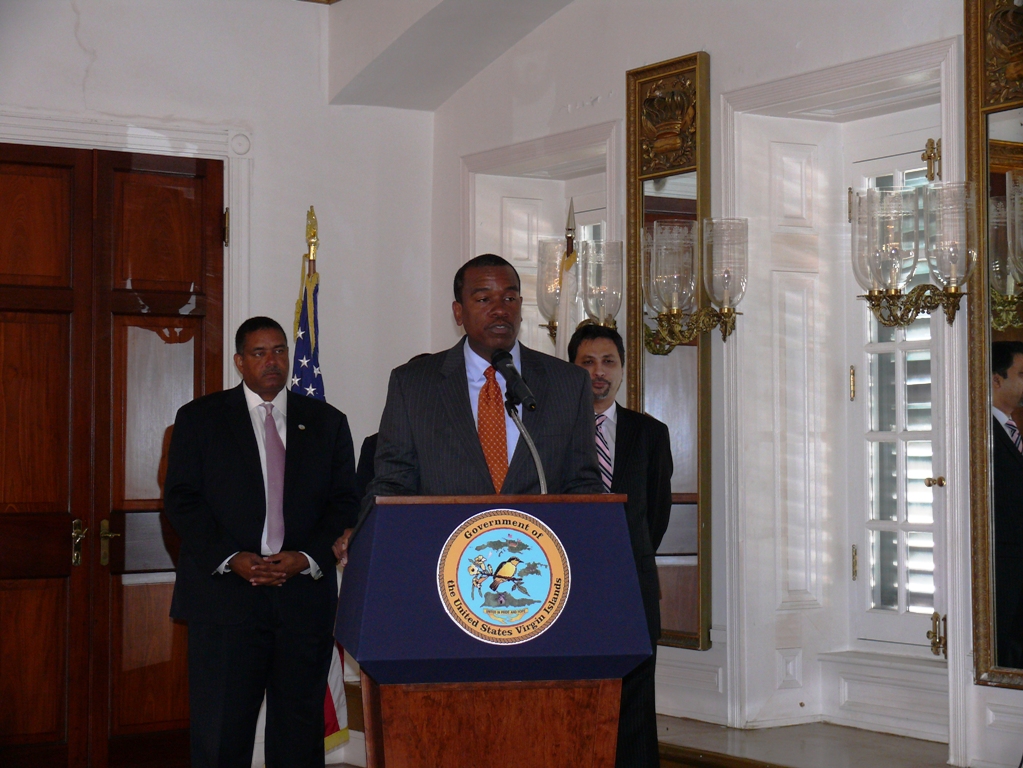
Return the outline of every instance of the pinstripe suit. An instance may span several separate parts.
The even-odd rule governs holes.
[[[375,495],[492,495],[493,485],[478,436],[469,399],[463,348],[465,338],[449,350],[411,361],[392,372],[379,433],[374,480],[370,483],[364,505],[365,515]],[[535,441],[544,468],[550,493],[601,493],[602,486],[596,460],[592,395],[588,374],[580,368],[521,346],[522,375],[537,399],[537,411],[524,413],[523,422]],[[520,439],[509,462],[509,470],[501,490],[503,494],[534,494],[540,491],[538,476],[524,439]]]
[[[996,662],[999,667],[1023,668],[1023,456],[998,420],[992,418],[994,510],[994,546],[996,637]]]

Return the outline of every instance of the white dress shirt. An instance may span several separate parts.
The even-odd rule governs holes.
[[[1006,426],[1006,423],[1010,417],[1010,414],[1005,413],[996,407],[992,406],[992,413],[994,417],[1001,425],[1005,430],[1007,435],[1009,435],[1011,439],[1013,437]]]
[[[471,349],[468,342],[463,345],[471,408],[474,421],[478,429],[478,403],[480,392],[486,381],[485,371],[492,364],[483,358]],[[510,465],[519,437],[519,431],[511,417],[505,409],[507,448],[507,457]],[[521,357],[519,344],[517,340],[510,352],[516,368],[521,373]],[[496,379],[503,395],[506,391],[507,384],[500,371],[496,370]],[[518,411],[521,418],[522,407],[520,403]]]
[[[265,401],[250,389],[243,382],[242,386],[259,453],[265,492],[268,487],[266,449],[266,437],[265,424],[266,410],[261,406]],[[287,448],[287,388],[280,391],[272,401],[274,422],[283,445]],[[317,580],[322,574],[318,564],[307,553],[303,552],[311,566],[300,573],[310,575]],[[266,556],[273,554],[267,542],[267,523],[265,515],[261,538],[261,555]],[[229,562],[236,552],[226,559],[217,571],[224,574],[227,570]]]
[[[609,453],[612,469],[614,468],[615,458],[615,452],[616,432],[617,424],[616,420],[617,412],[617,403],[613,401],[610,407],[602,414],[607,417],[602,426],[604,435],[608,446]]]

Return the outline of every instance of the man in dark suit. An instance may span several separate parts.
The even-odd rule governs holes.
[[[1023,443],[1018,426],[1012,417],[1012,412],[1023,405],[1023,342],[992,343],[992,440],[994,503],[994,547],[996,639],[996,663],[999,667],[1023,668]]]
[[[266,692],[266,765],[270,768],[323,766],[324,698],[332,645],[332,626],[336,608],[337,584],[331,545],[357,518],[352,439],[345,415],[325,403],[284,390],[289,371],[287,339],[279,324],[267,317],[250,318],[237,330],[235,362],[244,382],[238,387],[199,398],[179,409],[170,446],[165,491],[165,510],[182,541],[171,615],[188,622],[192,768],[250,768],[257,717]]]
[[[668,524],[671,506],[671,479],[673,467],[667,426],[653,417],[617,405],[615,398],[622,381],[625,356],[623,340],[616,330],[596,325],[585,325],[577,329],[568,346],[569,359],[590,373],[597,426],[596,444],[604,491],[629,495],[625,510],[654,655],[625,677],[622,684],[616,764],[620,768],[655,768],[660,765],[656,725],[654,678],[657,642],[660,635],[659,587],[655,555]]]
[[[503,258],[488,254],[469,261],[455,274],[453,312],[456,323],[464,328],[467,336],[447,351],[412,360],[392,372],[378,438],[374,478],[368,489],[364,512],[370,508],[375,495],[432,495],[539,494],[539,478],[527,446],[509,415],[503,412],[491,418],[490,381],[496,382],[502,402],[505,390],[504,377],[491,366],[491,356],[498,350],[507,350],[536,398],[538,409],[521,414],[524,425],[536,442],[550,493],[595,493],[601,489],[596,463],[591,395],[587,376],[572,365],[525,347],[516,341],[521,319],[520,281],[516,270]],[[481,432],[480,421],[494,428],[497,437]]]

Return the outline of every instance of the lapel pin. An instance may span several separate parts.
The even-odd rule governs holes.
[[[298,427],[299,430],[304,430],[306,429],[305,425],[301,424],[299,424]]]

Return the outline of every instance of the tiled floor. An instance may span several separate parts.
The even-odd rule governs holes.
[[[659,738],[660,742],[756,760],[790,768],[935,768],[947,765],[948,745],[827,724],[814,724],[765,729],[741,730],[702,722],[658,715]]]

